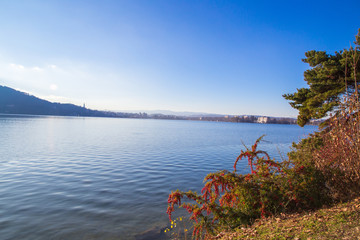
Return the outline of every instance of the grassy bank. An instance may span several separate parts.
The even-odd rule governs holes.
[[[331,207],[324,207],[316,211],[292,214],[281,214],[280,216],[263,219],[260,219],[254,223],[251,227],[245,228],[240,228],[233,232],[229,233],[224,232],[213,238],[214,239],[224,240],[233,239],[318,239],[360,239],[360,198],[357,198],[349,202],[337,204]]]

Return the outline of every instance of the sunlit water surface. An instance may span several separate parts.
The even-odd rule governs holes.
[[[204,176],[208,173],[223,169],[232,170],[234,161],[243,148],[243,143],[249,146],[261,135],[266,134],[265,141],[258,146],[279,160],[279,151],[285,156],[292,142],[304,137],[317,128],[309,126],[303,128],[293,125],[272,125],[235,123],[158,120],[61,117],[37,117],[0,115],[0,239],[132,239],[139,238],[138,234],[152,228],[162,228],[168,226],[168,218],[166,212],[168,194],[173,190],[200,190]],[[238,169],[244,173],[249,172],[246,160],[238,163]]]

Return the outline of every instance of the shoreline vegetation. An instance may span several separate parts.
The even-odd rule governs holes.
[[[203,121],[229,122],[240,123],[252,123],[275,124],[296,124],[296,118],[280,117],[259,116],[247,115],[241,115],[237,116],[233,115],[203,114],[196,114],[187,116],[183,116],[157,113],[149,114],[145,112],[133,113],[122,112],[102,111],[88,109],[84,106],[80,106],[69,104],[53,103],[5,86],[0,86],[0,114],[15,114],[34,115],[57,116],[71,116],[94,117],[125,118],[148,119],[182,120]],[[319,125],[323,120],[311,120],[310,125]]]
[[[173,191],[169,194],[167,213],[172,226],[164,231],[170,239],[184,239],[191,238],[186,232],[190,229],[174,230],[175,221],[172,217],[176,208],[184,208],[189,214],[189,220],[192,224],[192,237],[196,239],[344,239],[359,239],[360,227],[360,111],[360,28],[356,37],[355,46],[330,54],[323,51],[306,51],[304,62],[309,64],[311,68],[304,72],[304,77],[309,87],[297,89],[295,93],[282,95],[289,101],[291,106],[299,111],[297,124],[302,127],[313,119],[328,118],[320,124],[318,131],[297,143],[293,143],[293,147],[286,159],[275,160],[259,147],[263,137],[258,138],[252,147],[245,147],[235,161],[233,171],[224,170],[208,174],[204,180],[204,186],[201,193],[190,191]],[[251,170],[248,174],[237,174],[237,162],[246,159]]]
[[[349,201],[336,204],[332,206],[325,206],[315,211],[310,211],[288,214],[280,214],[279,216],[259,219],[250,227],[242,227],[232,232],[223,232],[211,239],[223,240],[258,239],[294,239],[298,240],[303,239],[321,239],[325,240],[330,239],[339,239],[358,240],[360,235],[360,198],[356,198]]]

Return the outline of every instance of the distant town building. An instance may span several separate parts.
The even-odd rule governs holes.
[[[260,123],[267,123],[269,119],[268,117],[258,117],[257,121],[255,122]]]

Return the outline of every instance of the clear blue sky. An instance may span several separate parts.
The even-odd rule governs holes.
[[[360,1],[241,1],[119,0],[78,1],[68,0],[49,1],[39,0],[2,0],[0,6],[0,84],[19,89],[52,101],[69,102],[95,109],[118,110],[149,110],[160,109],[229,114],[250,114],[276,116],[296,116],[297,112],[282,98],[282,94],[293,92],[306,85],[303,79],[303,72],[309,67],[301,61],[305,51],[316,49],[332,52],[346,48],[352,43],[360,25]]]

